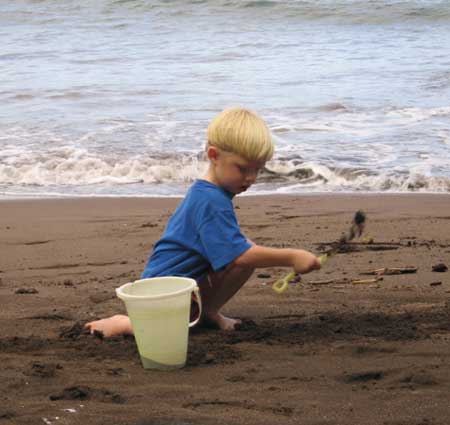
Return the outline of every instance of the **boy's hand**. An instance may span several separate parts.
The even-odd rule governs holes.
[[[292,262],[292,266],[295,272],[302,274],[308,273],[314,270],[317,270],[321,268],[321,263],[318,257],[307,251],[303,250],[294,250],[293,255]]]

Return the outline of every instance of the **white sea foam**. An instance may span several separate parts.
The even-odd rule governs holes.
[[[39,155],[15,156],[10,154],[0,164],[0,184],[7,185],[36,185],[40,186],[57,185],[95,185],[104,184],[113,185],[138,183],[151,184],[173,182],[191,182],[206,170],[206,162],[198,160],[194,155],[181,155],[169,157],[138,157],[122,158],[114,156],[107,159],[91,154],[85,149],[65,148],[52,152],[47,156]]]
[[[112,156],[106,158],[93,154],[86,150],[67,147],[59,150],[52,151],[50,156],[29,154],[25,157],[12,148],[8,150],[9,154],[0,164],[0,190],[4,195],[37,194],[42,196],[73,195],[107,196],[116,194],[137,196],[150,193],[161,195],[182,195],[189,184],[204,173],[207,167],[207,162],[198,156],[187,153],[170,155],[158,153],[153,155],[126,157]],[[408,170],[400,167],[389,170],[377,170],[366,167],[334,166],[310,161],[306,162],[296,155],[279,156],[268,162],[266,170],[262,172],[256,185],[249,193],[269,192],[292,193],[305,192],[309,190],[329,192],[350,191],[387,191],[450,192],[450,178],[439,175],[433,175],[434,169],[446,168],[447,160],[443,159],[441,164],[424,157]]]

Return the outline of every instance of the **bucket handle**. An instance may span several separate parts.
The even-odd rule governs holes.
[[[195,287],[193,290],[194,293],[195,291],[196,300],[199,307],[199,313],[197,318],[193,321],[189,323],[189,328],[190,328],[196,325],[199,321],[202,315],[202,304],[200,292],[199,287]]]

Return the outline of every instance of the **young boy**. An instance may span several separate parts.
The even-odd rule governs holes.
[[[233,330],[240,320],[224,316],[220,310],[251,276],[255,268],[278,266],[292,267],[297,273],[306,273],[320,268],[320,263],[314,255],[304,250],[268,248],[252,243],[241,233],[235,214],[232,202],[234,196],[247,190],[256,180],[258,173],[272,156],[274,147],[269,129],[261,118],[251,111],[240,108],[231,108],[220,113],[209,125],[207,134],[208,140],[206,151],[209,162],[208,172],[192,185],[184,199],[168,222],[164,233],[156,245],[141,277],[178,276],[190,277],[196,280],[200,289],[203,307],[202,321],[213,325],[223,330]],[[122,315],[116,315],[109,318],[88,323],[84,326],[93,334],[96,330],[106,336],[133,333],[129,317]]]

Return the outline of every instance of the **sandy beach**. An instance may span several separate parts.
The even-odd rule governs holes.
[[[0,363],[0,424],[167,425],[215,424],[416,425],[447,425],[450,417],[449,387],[450,383],[450,271],[433,271],[439,263],[450,266],[450,197],[446,195],[398,195],[358,195],[237,197],[235,203],[242,230],[254,242],[275,247],[298,247],[321,253],[347,229],[356,210],[362,209],[367,213],[366,240],[357,240],[325,264],[322,270],[301,277],[281,296],[272,291],[271,284],[289,271],[279,268],[257,270],[250,281],[224,309],[227,314],[244,319],[242,329],[229,333],[195,327],[190,334],[187,367],[171,372],[145,371],[141,366],[133,337],[104,339],[81,333],[83,323],[125,310],[123,304],[115,295],[114,288],[138,278],[151,250],[180,199],[136,198],[32,200],[0,201]],[[418,268],[406,274],[366,274],[381,268]]]

